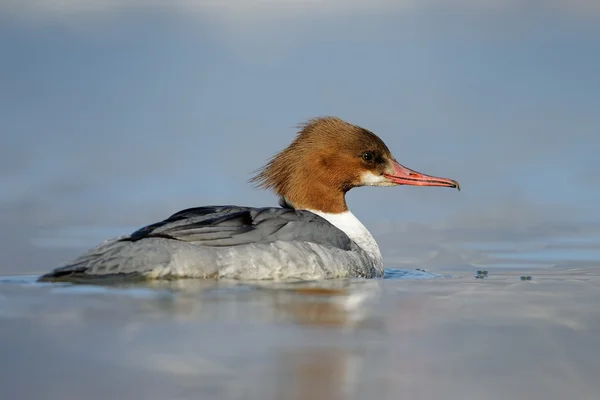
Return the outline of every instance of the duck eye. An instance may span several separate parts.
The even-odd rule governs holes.
[[[368,162],[370,162],[374,160],[374,156],[373,152],[369,151],[362,153],[361,158],[362,156],[362,159]]]

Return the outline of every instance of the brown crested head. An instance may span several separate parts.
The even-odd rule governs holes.
[[[367,129],[351,124],[336,117],[319,117],[302,124],[296,138],[288,147],[272,157],[269,161],[250,181],[265,189],[270,189],[283,198],[290,205],[297,209],[308,209],[331,213],[338,213],[346,211],[345,193],[352,188],[360,186],[394,186],[403,184],[459,187],[456,181],[424,175],[408,169],[397,163],[385,143],[376,135]]]

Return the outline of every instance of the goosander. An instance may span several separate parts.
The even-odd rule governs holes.
[[[456,180],[422,174],[405,167],[397,162],[384,142],[373,132],[335,117],[318,117],[303,124],[292,143],[272,158],[251,180],[260,188],[272,190],[279,198],[280,207],[206,206],[182,210],[161,221],[144,227],[130,234],[110,239],[85,253],[71,262],[40,277],[40,281],[87,281],[91,279],[155,279],[198,278],[253,280],[312,280],[353,277],[374,278],[383,276],[383,263],[380,250],[375,240],[366,228],[348,209],[344,195],[352,188],[362,186],[393,186],[402,185],[450,187],[461,190]]]

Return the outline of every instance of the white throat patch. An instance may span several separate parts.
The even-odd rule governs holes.
[[[373,259],[377,265],[382,265],[382,258],[380,250],[376,241],[364,225],[349,211],[341,213],[328,213],[312,210],[307,210],[325,219],[342,231],[353,241],[367,253],[371,259]]]

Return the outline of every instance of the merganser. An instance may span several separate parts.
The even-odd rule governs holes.
[[[162,221],[144,227],[131,234],[110,239],[85,253],[68,264],[40,277],[40,281],[88,281],[92,279],[160,279],[189,278],[255,280],[313,280],[354,277],[375,278],[383,276],[383,260],[376,241],[366,228],[348,209],[344,195],[351,189],[360,186],[393,186],[402,185],[450,187],[461,190],[456,180],[422,174],[405,167],[397,162],[383,141],[371,131],[334,117],[318,117],[302,125],[296,137],[288,147],[274,156],[250,181],[261,188],[272,190],[279,198],[280,207],[206,206],[182,210]]]

